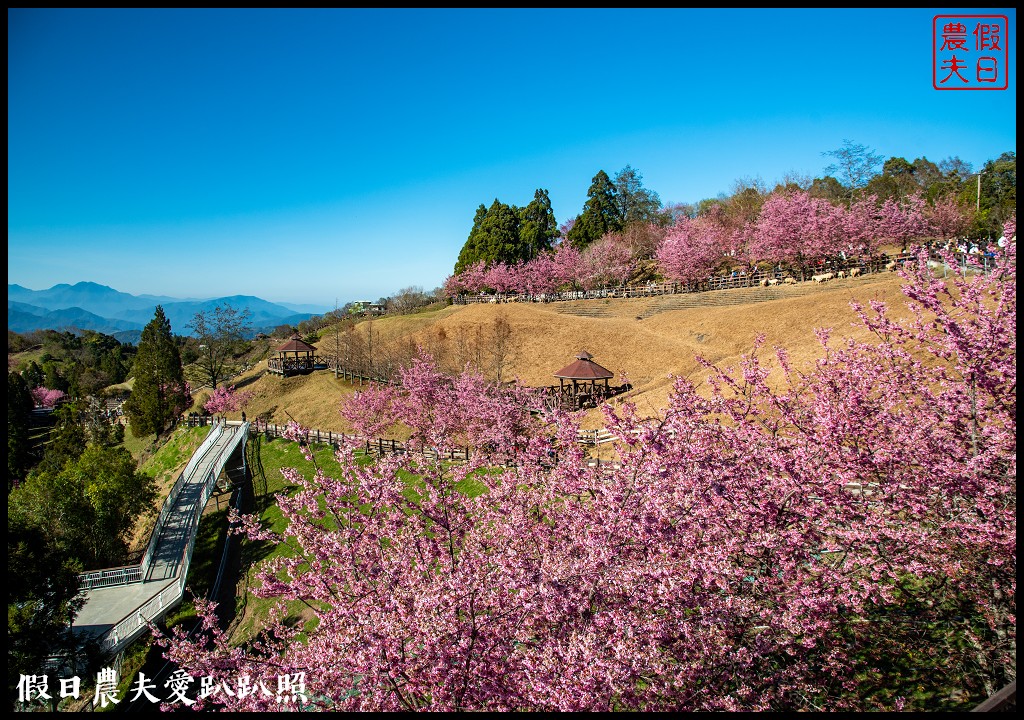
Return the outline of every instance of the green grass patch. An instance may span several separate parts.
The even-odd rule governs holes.
[[[129,451],[137,463],[143,461],[151,455],[154,448],[156,437],[155,435],[150,435],[137,438],[132,434],[130,426],[126,426],[124,434],[124,438],[122,446]]]
[[[169,439],[144,461],[140,469],[156,477],[159,482],[160,476],[171,472],[187,462],[201,445],[210,432],[210,427],[184,427],[176,430]]]
[[[312,478],[316,469],[313,463],[304,457],[298,443],[278,438],[260,440],[260,459],[266,478],[267,492],[256,497],[257,512],[264,526],[281,535],[286,528],[287,523],[277,503],[277,496],[294,492],[299,488],[285,480],[280,471],[284,468],[295,468],[303,477]],[[252,638],[266,625],[272,610],[279,603],[276,598],[256,598],[252,592],[259,568],[263,563],[278,558],[294,557],[295,552],[289,545],[247,541],[243,542],[242,559],[242,586],[236,599],[236,615],[239,619],[231,634],[232,643],[241,644]],[[318,467],[329,477],[340,477],[343,472],[329,444],[310,444],[310,449]],[[290,601],[287,605],[287,622],[303,623],[303,631],[307,633],[314,629],[318,621],[311,609],[300,601]],[[491,470],[481,470],[455,484],[456,490],[468,497],[475,497],[487,491],[487,485],[481,480],[481,476],[503,472],[498,468]],[[424,483],[420,475],[400,470],[399,476],[406,484],[405,496],[412,502],[418,502]],[[373,458],[357,455],[359,464],[374,462]],[[254,483],[259,487],[261,480]]]

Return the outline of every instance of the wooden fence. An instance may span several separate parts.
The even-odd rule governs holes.
[[[367,455],[382,456],[388,454],[407,453],[411,452],[432,459],[440,458],[445,460],[467,462],[470,456],[470,448],[456,448],[440,453],[434,448],[425,447],[413,448],[399,441],[381,438],[369,439],[343,433],[309,428],[300,437],[306,443],[328,444],[334,447],[344,444],[352,446],[361,446]],[[267,439],[286,436],[287,427],[271,423],[267,424],[258,423],[258,430],[264,434]]]
[[[453,298],[453,304],[464,304],[519,302],[553,302],[613,298],[641,298],[729,289],[757,287],[764,281],[775,279],[781,283],[787,276],[799,280],[791,270],[778,268],[773,270],[738,271],[728,276],[713,276],[701,281],[686,283],[677,282],[649,283],[638,285],[624,285],[586,290],[576,290],[551,293],[505,293],[491,294],[481,293],[460,295]],[[828,261],[805,269],[808,275],[821,273],[857,270],[863,275],[885,271],[887,264],[893,261],[901,263],[916,258],[912,253],[906,253],[895,257],[851,258],[842,262]]]
[[[301,440],[306,443],[328,444],[335,448],[343,444],[361,448],[366,455],[381,457],[388,454],[409,453],[420,455],[432,460],[439,459],[455,462],[469,462],[471,452],[469,447],[455,448],[440,452],[436,449],[424,446],[414,447],[396,440],[383,438],[369,439],[340,432],[310,428],[301,433]],[[581,444],[595,446],[612,442],[616,439],[607,429],[581,430],[577,439]],[[267,439],[286,437],[287,427],[274,424],[255,423],[251,426],[258,432],[262,432]],[[557,453],[552,457],[557,461]]]
[[[1014,680],[971,710],[974,712],[1010,712],[1015,711],[1016,701],[1016,682]]]

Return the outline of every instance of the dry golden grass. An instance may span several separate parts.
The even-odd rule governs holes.
[[[698,354],[723,367],[737,366],[742,356],[750,352],[756,335],[764,333],[768,350],[777,345],[787,349],[795,367],[807,367],[822,355],[814,328],[832,327],[834,338],[872,339],[851,310],[851,299],[866,306],[871,299],[888,303],[892,317],[907,315],[898,275],[888,272],[844,283],[825,284],[808,295],[744,305],[674,310],[637,321],[637,316],[660,299],[618,299],[587,301],[591,305],[600,305],[611,317],[590,318],[558,313],[564,303],[455,306],[425,314],[375,319],[371,324],[383,347],[389,344],[421,344],[448,366],[457,366],[466,355],[455,350],[460,340],[467,346],[482,340],[485,365],[496,318],[505,318],[511,330],[509,361],[504,377],[518,377],[525,385],[540,386],[557,383],[552,373],[570,363],[582,348],[593,354],[595,361],[616,373],[614,384],[622,383],[620,372],[627,375],[634,388],[624,398],[636,403],[641,412],[653,414],[664,408],[671,386],[670,375],[682,375],[706,390],[707,372],[695,361]],[[255,390],[256,396],[246,409],[249,418],[268,412],[272,421],[281,424],[293,419],[306,426],[335,431],[349,431],[337,411],[342,399],[357,390],[328,371],[287,378],[267,374],[265,361],[235,382],[239,389]],[[602,424],[599,411],[589,412],[583,426],[596,428]],[[319,345],[326,349],[330,340],[326,334]],[[364,333],[368,323],[358,326]]]
[[[255,395],[245,408],[247,418],[254,419],[258,416],[266,415],[270,422],[283,425],[292,419],[306,427],[346,432],[351,430],[343,421],[338,412],[342,399],[349,396],[360,388],[334,377],[333,372],[325,370],[286,378],[268,373],[266,360],[259,363],[250,371],[230,381],[238,391],[253,391]],[[196,395],[193,410],[198,411],[209,396],[208,390]],[[226,413],[229,420],[240,420],[241,412]]]

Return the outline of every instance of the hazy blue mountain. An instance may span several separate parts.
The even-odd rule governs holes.
[[[49,311],[45,308],[39,306],[21,302],[8,302],[8,309],[9,313],[16,311],[19,312],[39,316],[45,315]]]
[[[76,307],[101,316],[113,316],[126,310],[141,309],[156,306],[153,301],[118,291],[110,287],[90,282],[80,282],[74,285],[58,284],[46,290],[35,291],[16,285],[8,285],[8,301],[23,302],[52,310]],[[133,318],[123,317],[122,319],[137,321]]]
[[[120,320],[111,320],[77,307],[66,308],[50,311],[42,315],[33,314],[11,307],[19,303],[9,303],[8,328],[16,332],[25,333],[40,329],[69,330],[92,330],[110,335],[122,331],[141,331],[141,324]]]
[[[292,303],[278,302],[277,305],[287,308],[297,314],[307,314],[322,315],[334,309],[335,308],[314,304],[296,304]]]
[[[162,306],[175,334],[191,336],[192,330],[188,326],[198,312],[212,313],[217,306],[229,305],[239,310],[248,309],[253,334],[285,324],[294,325],[319,312],[296,311],[295,307],[310,308],[316,305],[289,305],[273,303],[254,296],[240,295],[201,300],[184,300],[160,296],[135,296],[92,282],[81,282],[74,285],[60,284],[46,290],[31,290],[15,284],[9,284],[9,329],[19,333],[40,329],[89,329],[110,334],[136,332],[153,319],[156,305]]]

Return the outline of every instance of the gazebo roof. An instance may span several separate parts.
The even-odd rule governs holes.
[[[302,341],[297,332],[290,337],[292,338],[276,349],[276,352],[315,352],[316,348]]]
[[[592,360],[592,356],[584,350],[576,355],[577,360],[554,374],[554,376],[563,379],[586,380],[608,379],[614,377],[614,373],[603,367]]]

